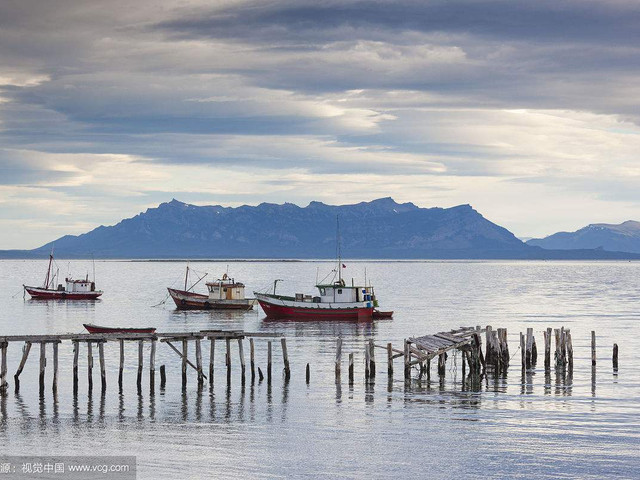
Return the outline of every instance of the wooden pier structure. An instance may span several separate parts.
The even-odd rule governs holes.
[[[216,340],[225,348],[224,353],[227,382],[231,382],[232,360],[232,344],[236,342],[242,382],[244,386],[246,371],[244,340],[249,339],[249,368],[252,385],[258,375],[260,383],[265,378],[262,369],[256,366],[254,339],[266,338],[266,381],[271,386],[273,362],[273,339],[280,341],[284,381],[289,382],[291,371],[286,340],[280,333],[248,332],[237,330],[202,330],[194,332],[129,333],[26,335],[0,336],[0,395],[6,395],[8,389],[7,374],[7,348],[12,343],[23,343],[22,355],[14,377],[15,392],[20,390],[20,378],[34,344],[39,345],[39,386],[41,396],[45,389],[45,372],[47,365],[47,346],[51,345],[53,374],[52,389],[57,393],[59,376],[58,355],[60,343],[69,342],[73,345],[73,393],[77,395],[81,344],[86,346],[88,390],[93,391],[94,346],[98,353],[101,389],[104,395],[107,383],[104,347],[109,342],[119,345],[118,387],[122,394],[126,342],[136,342],[138,347],[136,384],[140,394],[144,368],[144,345],[150,344],[148,372],[150,392],[154,393],[156,376],[156,352],[159,344],[165,344],[178,356],[181,366],[181,385],[183,390],[187,388],[189,368],[195,371],[198,388],[202,388],[206,381],[213,385]],[[511,360],[508,342],[507,329],[477,326],[460,328],[417,337],[406,338],[402,349],[394,348],[392,343],[376,344],[371,337],[363,345],[364,374],[366,383],[373,382],[376,376],[376,348],[386,351],[387,379],[393,380],[395,359],[403,358],[405,380],[410,382],[414,368],[418,370],[420,380],[425,374],[428,380],[431,374],[431,360],[437,358],[437,374],[441,377],[446,374],[446,362],[450,353],[460,353],[462,358],[462,374],[465,379],[467,372],[472,376],[483,376],[489,371],[497,375],[506,373]],[[542,330],[544,341],[544,369],[547,374],[553,364],[557,370],[573,371],[573,347],[571,330],[562,328]],[[519,334],[522,374],[535,370],[537,362],[537,347],[532,327]],[[336,383],[341,383],[342,361],[345,348],[342,338],[337,338],[334,366]],[[356,352],[346,352],[348,360],[348,383],[353,386]],[[591,352],[592,370],[595,374],[596,356],[596,334],[591,331]],[[612,357],[614,373],[618,372],[618,345],[614,344]],[[208,370],[203,363],[203,342],[209,342]],[[160,365],[160,388],[164,390],[166,383],[165,365]],[[310,382],[310,363],[306,362],[306,383]],[[552,358],[552,342],[555,338],[555,350]],[[485,337],[485,351],[481,348]]]

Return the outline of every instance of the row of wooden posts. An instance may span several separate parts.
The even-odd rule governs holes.
[[[86,343],[89,392],[93,387],[93,347],[97,345],[102,391],[106,389],[107,382],[104,353],[104,344],[110,341],[119,341],[119,361],[118,386],[122,393],[125,352],[125,341],[136,341],[138,345],[137,387],[139,391],[142,387],[145,342],[150,342],[149,373],[150,392],[155,390],[157,341],[165,343],[181,358],[182,388],[186,389],[188,366],[196,371],[198,387],[202,387],[206,379],[213,385],[216,340],[224,340],[226,346],[225,357],[227,380],[231,380],[231,341],[237,340],[242,382],[244,382],[246,370],[243,340],[250,334],[243,332],[217,332],[209,334],[202,332],[186,334],[134,335],[125,336],[109,335],[60,335],[9,337],[13,341],[25,341],[22,356],[17,370],[14,376],[16,393],[20,387],[20,377],[34,343],[40,345],[39,387],[41,393],[45,390],[46,345],[51,343],[53,352],[53,392],[58,390],[58,355],[59,345],[65,338],[73,342],[73,392],[77,395],[80,343]],[[471,374],[484,373],[489,366],[497,374],[506,372],[510,359],[506,329],[488,326],[484,329],[467,327],[457,331],[436,333],[446,345],[429,346],[427,336],[404,341],[404,350],[394,349],[391,343],[378,345],[370,338],[364,348],[365,381],[376,377],[375,348],[386,350],[388,376],[393,377],[395,358],[404,357],[404,374],[406,379],[410,379],[412,366],[419,366],[420,377],[430,374],[430,360],[438,356],[438,375],[445,375],[447,350],[459,350],[462,355],[462,372],[465,377],[467,365]],[[555,330],[548,328],[544,331],[545,371],[550,370],[552,339],[555,339],[554,363],[557,368],[573,367],[573,344],[570,330],[563,327]],[[532,328],[528,328],[525,333],[520,333],[521,364],[523,369],[533,369],[537,362],[537,347]],[[5,394],[7,389],[7,348],[10,341],[0,341],[0,394]],[[249,358],[251,382],[265,379],[262,370],[256,367],[254,338],[249,336]],[[343,340],[338,337],[336,346],[335,367],[336,382],[340,380],[342,364]],[[280,340],[282,350],[284,379],[288,382],[291,374],[286,340],[283,336]],[[267,341],[267,382],[271,384],[273,351],[272,340]],[[204,373],[202,355],[202,342],[209,339],[209,355],[208,376]],[[348,353],[348,377],[350,385],[354,383],[354,352]],[[596,335],[591,331],[591,351],[592,365],[596,365]],[[160,365],[160,388],[164,389],[166,382],[165,365]],[[195,364],[189,361],[189,341],[195,342]],[[615,372],[618,368],[618,344],[613,345],[613,366]],[[481,332],[485,332],[486,346],[483,356]],[[310,381],[310,364],[306,365],[306,381]],[[181,342],[181,351],[173,344]],[[252,334],[258,336],[279,336],[266,334]]]

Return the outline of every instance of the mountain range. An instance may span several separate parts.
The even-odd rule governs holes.
[[[336,206],[314,201],[304,208],[290,203],[234,207],[190,205],[174,199],[111,226],[101,226],[82,235],[67,235],[34,250],[0,252],[2,258],[45,258],[54,246],[57,257],[81,258],[93,255],[97,258],[138,258],[142,259],[183,258],[262,258],[280,259],[311,258],[335,258],[337,251],[337,222],[339,218],[339,231],[342,256],[348,258],[433,259],[577,259],[640,258],[640,254],[611,252],[600,249],[562,250],[547,250],[535,245],[522,242],[506,229],[486,219],[468,204],[449,208],[422,208],[410,203],[397,203],[391,198],[383,198],[368,202]]]
[[[560,232],[541,239],[530,239],[526,243],[532,246],[538,246],[547,249],[559,249],[563,250],[582,249],[601,249],[608,251],[630,252],[640,254],[640,222],[634,221],[627,221],[620,224],[591,224],[574,232]]]

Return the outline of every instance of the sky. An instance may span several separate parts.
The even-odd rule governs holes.
[[[542,236],[600,222],[615,223],[640,218],[640,3],[636,0],[569,0],[303,1],[97,0],[3,0],[0,4],[0,248],[34,248],[63,235],[83,233],[99,225],[110,225],[173,198],[193,204],[254,205],[264,202],[306,204],[314,200],[336,205],[388,197],[426,207],[469,204],[489,219],[521,237]]]

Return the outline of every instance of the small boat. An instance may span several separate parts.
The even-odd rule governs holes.
[[[374,309],[372,316],[375,319],[388,319],[393,317],[393,311],[380,311],[376,309]]]
[[[372,286],[356,286],[352,280],[351,286],[347,286],[342,275],[342,270],[347,267],[341,261],[339,227],[338,223],[337,246],[337,270],[332,270],[334,280],[330,283],[320,283],[316,285],[319,295],[306,295],[298,292],[293,296],[284,296],[275,294],[278,280],[274,281],[273,293],[254,293],[267,318],[287,318],[305,320],[352,320],[369,321],[375,318],[389,318],[380,316],[381,314],[389,315],[393,312],[376,312],[377,300]]]
[[[88,332],[92,334],[107,333],[154,333],[157,329],[153,327],[112,327],[100,326],[92,324],[82,324]]]
[[[208,291],[208,295],[193,292],[191,289],[204,278],[206,274],[199,278],[192,286],[188,288],[189,267],[187,267],[187,272],[185,278],[185,285],[183,290],[168,288],[168,292],[178,309],[207,310],[213,309],[218,310],[251,310],[258,301],[254,298],[245,298],[245,285],[228,276],[226,273],[221,278],[214,282],[209,282],[205,284]]]
[[[56,280],[59,273],[54,273],[53,268],[54,259],[52,251],[49,258],[49,264],[44,283],[42,287],[38,287],[23,285],[24,290],[34,299],[51,300],[49,299],[66,300],[94,300],[100,297],[104,292],[95,289],[95,272],[94,275],[94,280],[89,280],[87,275],[85,279],[79,279],[65,278],[65,287],[60,283],[56,285]]]

